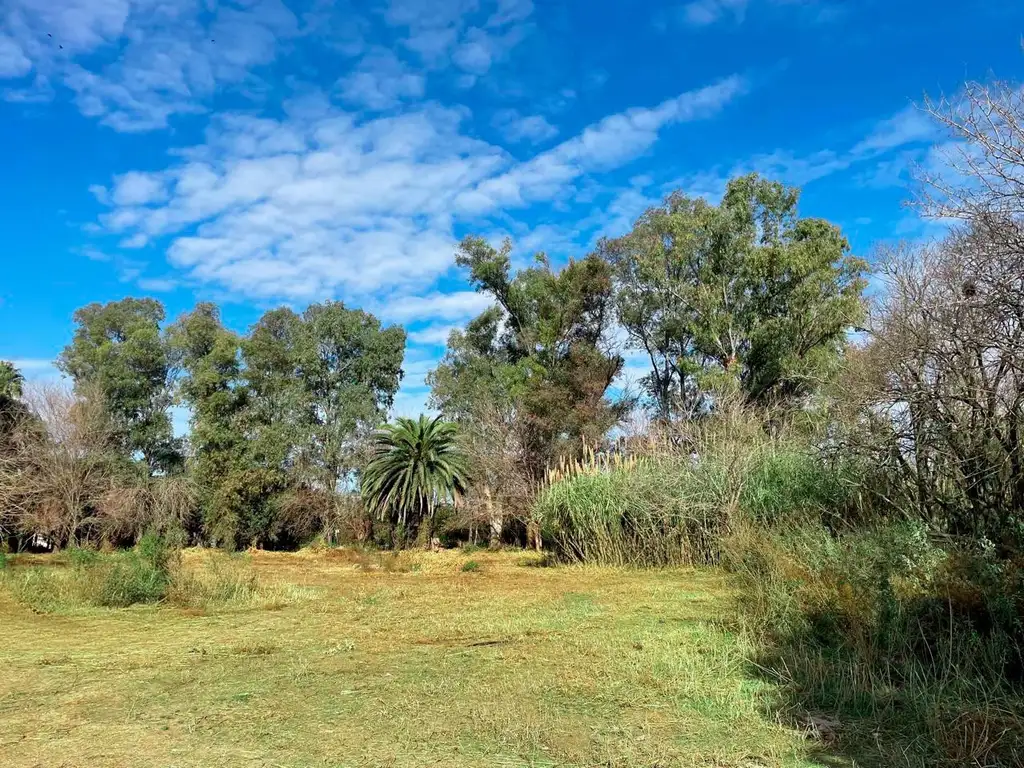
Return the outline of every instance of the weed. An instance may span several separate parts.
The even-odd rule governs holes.
[[[467,560],[461,567],[461,572],[468,573],[473,573],[481,571],[481,566],[479,562],[475,560]]]

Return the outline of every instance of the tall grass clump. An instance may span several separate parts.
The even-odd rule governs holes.
[[[17,600],[38,612],[49,613],[86,608],[125,608],[138,605],[164,604],[193,609],[248,607],[257,604],[280,604],[291,595],[282,590],[264,588],[246,556],[207,552],[184,555],[160,536],[148,534],[132,550],[104,553],[86,548],[71,548],[55,556],[48,563],[8,569],[0,575],[0,584]]]
[[[103,574],[96,592],[91,601],[101,607],[127,607],[132,605],[157,603],[165,598],[171,583],[171,570],[176,553],[163,538],[155,534],[146,534],[134,548],[110,557],[109,565],[99,568]]]
[[[147,533],[133,549],[106,554],[87,548],[70,548],[59,555],[53,564],[22,567],[5,572],[2,583],[17,600],[40,612],[53,612],[80,607],[98,607],[121,608],[135,605],[159,603],[167,597],[177,564],[178,554],[161,536]]]
[[[711,562],[717,559],[719,538],[728,521],[728,512],[722,500],[726,493],[726,479],[718,466],[707,464],[692,467],[686,459],[648,458],[631,464],[592,472],[581,472],[547,485],[537,497],[534,513],[541,519],[545,539],[560,558],[572,562],[587,562],[613,565],[654,566]]]
[[[176,569],[167,597],[169,602],[179,607],[196,608],[209,608],[231,606],[246,606],[262,597],[267,597],[245,554],[227,555],[208,553],[202,559],[202,563]]]
[[[847,503],[851,490],[841,466],[828,464],[813,449],[811,443],[767,432],[757,413],[729,404],[712,417],[677,426],[677,432],[649,437],[626,458],[585,452],[583,460],[565,463],[549,474],[536,499],[533,514],[541,522],[544,537],[560,560],[638,566],[709,564],[721,561],[723,540],[744,521],[781,522],[799,515],[827,516],[829,511]]]
[[[921,521],[905,520],[834,531],[814,519],[774,526],[746,525],[725,541],[725,561],[742,583],[743,625],[760,651],[754,669],[782,687],[781,709],[795,725],[814,731],[822,721],[858,764],[926,766],[1024,766],[1024,569],[993,557],[991,552],[935,538]]]

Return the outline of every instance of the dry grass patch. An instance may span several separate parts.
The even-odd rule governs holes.
[[[732,609],[729,583],[716,572],[685,570],[642,572],[602,568],[524,568],[522,553],[256,553],[244,558],[263,591],[283,590],[297,597],[271,606],[258,600],[220,608],[210,601],[201,613],[165,606],[41,615],[0,593],[5,674],[0,682],[0,752],[5,766],[565,766],[812,766],[805,739],[762,716],[768,689],[746,676],[741,642],[714,622]],[[236,562],[220,554],[188,550],[181,562],[198,576]],[[461,571],[470,558],[480,565],[472,572]],[[377,556],[395,567],[370,567]]]

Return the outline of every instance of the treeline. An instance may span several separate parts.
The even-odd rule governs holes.
[[[473,494],[488,516],[492,537],[501,537],[504,524],[531,518],[534,493],[549,471],[596,448],[604,451],[611,428],[645,412],[660,426],[709,415],[721,395],[735,396],[752,406],[794,413],[805,407],[839,368],[851,329],[863,320],[866,262],[853,256],[838,226],[798,215],[798,190],[752,175],[732,180],[718,205],[677,192],[644,214],[626,237],[602,241],[596,251],[556,272],[541,253],[536,265],[512,274],[510,241],[497,250],[480,238],[466,238],[457,257],[477,289],[493,297],[494,305],[450,338],[445,358],[430,376],[432,406],[461,425],[475,465]],[[615,392],[613,385],[629,353],[640,354],[649,367],[638,392]]]
[[[58,367],[73,380],[74,393],[47,387],[23,399],[21,375],[6,363],[0,370],[0,522],[7,534],[38,535],[58,546],[88,542],[132,543],[152,527],[188,542],[222,546],[294,546],[340,524],[348,497],[340,491],[355,488],[354,474],[363,463],[366,439],[386,417],[402,377],[405,334],[401,327],[383,327],[375,316],[334,302],[312,305],[300,314],[286,308],[269,311],[242,337],[223,327],[217,307],[204,303],[165,327],[165,310],[157,300],[130,298],[104,305],[92,304],[75,312],[75,336],[59,357]],[[188,437],[174,437],[170,409],[176,403],[191,414]]]
[[[451,337],[445,357],[430,375],[431,405],[460,427],[459,443],[470,480],[465,494],[441,493],[421,510],[377,509],[378,522],[406,520],[403,541],[440,513],[453,536],[524,541],[532,518],[532,499],[549,469],[607,441],[611,429],[648,404],[662,423],[711,410],[709,392],[731,381],[751,403],[799,404],[840,359],[848,329],[861,317],[864,262],[853,257],[837,226],[797,215],[798,191],[753,175],[733,180],[719,206],[677,193],[641,219],[632,233],[556,270],[541,253],[530,268],[512,271],[510,242],[498,249],[471,236],[460,245],[455,261],[494,305]],[[317,535],[363,539],[375,534],[359,498],[359,477],[376,449],[370,438],[384,421],[401,380],[405,333],[400,327],[383,328],[375,316],[334,302],[312,305],[299,315],[288,308],[269,311],[242,337],[223,326],[216,306],[205,303],[167,325],[163,306],[154,299],[127,299],[76,311],[74,336],[57,361],[75,392],[36,392],[25,401],[8,385],[0,491],[4,528],[9,534],[40,535],[58,546],[83,542],[130,543],[151,528],[173,530],[184,542],[231,547],[297,546]],[[614,390],[630,348],[642,350],[652,366],[640,393]],[[175,438],[170,418],[175,404],[191,415],[188,436]],[[379,541],[395,543],[394,531],[378,531]]]

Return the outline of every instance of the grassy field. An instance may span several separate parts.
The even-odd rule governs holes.
[[[687,570],[639,571],[575,567],[545,568],[523,553],[409,553],[398,557],[337,551],[318,553],[254,553],[247,560],[262,584],[259,597],[244,606],[218,609],[155,607],[123,609],[78,608],[38,614],[0,589],[0,763],[4,766],[610,766],[793,766],[836,765],[809,757],[817,744],[776,722],[769,713],[774,691],[750,672],[741,643],[727,628],[733,597],[726,579],[716,572]],[[200,571],[221,555],[186,552],[185,566]],[[25,568],[55,566],[23,558],[8,568],[8,576]]]

